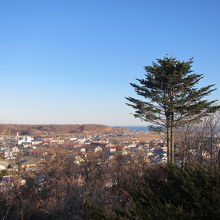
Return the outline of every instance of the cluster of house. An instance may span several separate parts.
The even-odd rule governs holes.
[[[108,162],[114,161],[115,155],[122,155],[129,160],[137,160],[141,159],[137,155],[141,156],[143,160],[149,162],[149,161],[157,163],[160,162],[166,162],[166,147],[163,141],[146,142],[132,141],[131,142],[125,141],[111,141],[98,135],[90,136],[83,136],[64,138],[35,138],[28,136],[19,136],[18,133],[16,137],[8,137],[0,138],[0,170],[4,170],[9,171],[10,175],[6,175],[1,178],[0,185],[0,190],[6,190],[16,182],[20,185],[25,184],[25,180],[21,178],[17,171],[23,170],[28,171],[36,171],[41,170],[45,161],[56,158],[57,154],[64,154],[71,158],[75,164],[80,164],[87,157],[98,157],[102,156]]]
[[[147,141],[131,141],[123,140],[119,141],[113,140],[110,141],[106,135],[103,136],[98,134],[92,135],[80,135],[72,137],[37,138],[35,138],[28,136],[21,136],[17,133],[16,137],[0,137],[0,170],[12,171],[16,171],[15,173],[21,169],[27,171],[32,171],[41,170],[45,161],[56,158],[57,154],[63,154],[67,156],[77,164],[81,164],[87,157],[100,157],[110,163],[119,155],[125,156],[124,158],[128,160],[138,161],[141,160],[146,162],[159,163],[167,163],[167,152],[166,143],[162,140],[157,140],[149,142]],[[0,182],[0,190],[7,186],[8,183],[12,184],[15,180],[21,185],[26,183],[18,174],[12,175],[3,176]],[[189,149],[191,155],[197,156],[197,152],[193,149]],[[218,154],[219,145],[215,148],[213,148],[213,154],[217,152]],[[204,156],[209,159],[210,154],[206,151],[204,151]]]
[[[58,145],[57,148],[47,148],[39,147],[28,152],[30,156],[43,159],[48,159],[54,157],[55,155],[54,149],[59,150],[58,152],[70,156],[76,163],[80,163],[83,157],[87,157],[98,156],[102,155],[106,160],[111,160],[117,155],[129,156],[132,159],[136,157],[137,155],[142,156],[145,161],[149,161],[158,163],[159,162],[166,162],[167,153],[166,152],[166,147],[164,147],[164,143],[161,141],[151,143],[147,142],[142,142],[120,143],[113,143],[106,141],[89,141],[88,139],[83,142],[81,139],[80,141],[76,140],[68,142],[64,142],[62,145]]]
[[[17,137],[12,137],[2,138],[0,142],[0,157],[5,159],[7,160],[11,160],[16,159],[19,155],[20,157],[20,153],[22,153],[23,149],[28,148],[34,148],[35,146],[43,143],[43,139],[35,139],[31,137],[27,136],[19,137],[21,136],[15,136]]]
[[[166,148],[163,141],[145,142],[133,141],[124,143],[122,142],[111,142],[107,140],[103,140],[99,137],[95,136],[95,138],[86,135],[77,137],[63,138],[35,138],[28,136],[21,136],[17,133],[16,137],[6,138],[0,139],[0,170],[5,169],[13,170],[17,170],[20,168],[24,168],[27,170],[36,169],[43,160],[47,160],[55,157],[57,152],[65,154],[71,156],[76,163],[80,163],[82,156],[99,155],[101,154],[105,156],[107,160],[113,159],[115,155],[119,154],[134,157],[139,151],[143,157],[145,161],[160,162],[166,162]]]

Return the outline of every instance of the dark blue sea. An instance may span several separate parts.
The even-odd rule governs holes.
[[[149,131],[149,127],[147,126],[122,126],[125,127],[131,130],[136,131],[145,131],[143,132]]]

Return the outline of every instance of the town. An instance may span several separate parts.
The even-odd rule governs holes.
[[[82,134],[78,133],[74,134],[56,135],[41,136],[37,137],[26,135],[20,135],[17,131],[16,135],[6,136],[2,135],[0,138],[0,169],[2,177],[1,180],[3,188],[5,189],[5,184],[12,183],[15,177],[21,176],[25,173],[36,172],[40,173],[44,168],[45,164],[53,160],[60,156],[68,157],[75,165],[79,165],[85,162],[85,160],[92,159],[96,161],[103,160],[110,166],[111,162],[115,160],[117,156],[121,156],[126,160],[138,163],[151,164],[167,164],[167,144],[163,134],[154,133],[154,132],[133,131],[128,129],[124,130],[122,129],[119,133],[100,132],[96,132],[88,134]],[[211,155],[208,147],[204,148],[202,154],[205,160],[210,161],[210,155],[213,158],[218,158],[219,147],[218,138],[215,138],[215,144],[212,148],[212,155]],[[176,164],[180,166],[184,159],[181,150],[181,144],[179,141],[179,147],[176,145]],[[192,148],[188,148],[190,155],[195,158],[199,156],[198,152]]]
[[[56,157],[57,154],[67,155],[72,158],[72,161],[77,164],[83,161],[83,157],[93,157],[101,155],[107,160],[105,161],[113,160],[115,156],[119,154],[128,157],[133,161],[138,155],[142,157],[143,161],[161,162],[166,163],[166,147],[163,139],[156,139],[149,141],[141,141],[136,137],[138,132],[131,131],[126,133],[116,134],[100,134],[96,133],[92,134],[78,134],[65,137],[48,137],[40,138],[42,137],[35,138],[30,136],[17,134],[16,136],[2,136],[0,139],[0,170],[6,170],[10,172],[15,172],[20,170],[27,171],[34,171],[42,169],[42,164],[46,161]]]

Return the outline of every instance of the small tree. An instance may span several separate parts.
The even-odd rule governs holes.
[[[189,124],[186,126],[176,129],[175,136],[175,142],[179,149],[178,152],[180,157],[183,164],[186,163],[193,162],[210,164],[212,166],[218,165],[218,160],[217,156],[218,150],[219,135],[220,129],[219,125],[220,121],[220,116],[218,112],[206,117],[204,117],[199,123]]]
[[[213,104],[218,100],[209,101],[203,98],[215,90],[213,87],[215,85],[210,85],[200,88],[195,87],[198,82],[203,78],[203,74],[192,73],[191,69],[193,61],[191,58],[188,62],[180,61],[175,58],[164,57],[163,59],[157,59],[156,63],[153,62],[152,66],[145,66],[146,73],[144,79],[136,79],[140,84],[131,83],[130,85],[135,88],[136,94],[145,99],[143,100],[130,97],[125,98],[130,102],[126,104],[136,109],[134,116],[152,124],[161,126],[166,129],[167,145],[167,163],[174,163],[174,129],[177,127],[186,125],[186,124],[198,121],[203,117],[217,111],[220,107]]]

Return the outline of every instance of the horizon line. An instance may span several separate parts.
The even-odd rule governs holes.
[[[95,123],[0,123],[0,125],[101,125],[113,127],[146,127],[150,125],[111,125],[107,124]]]

